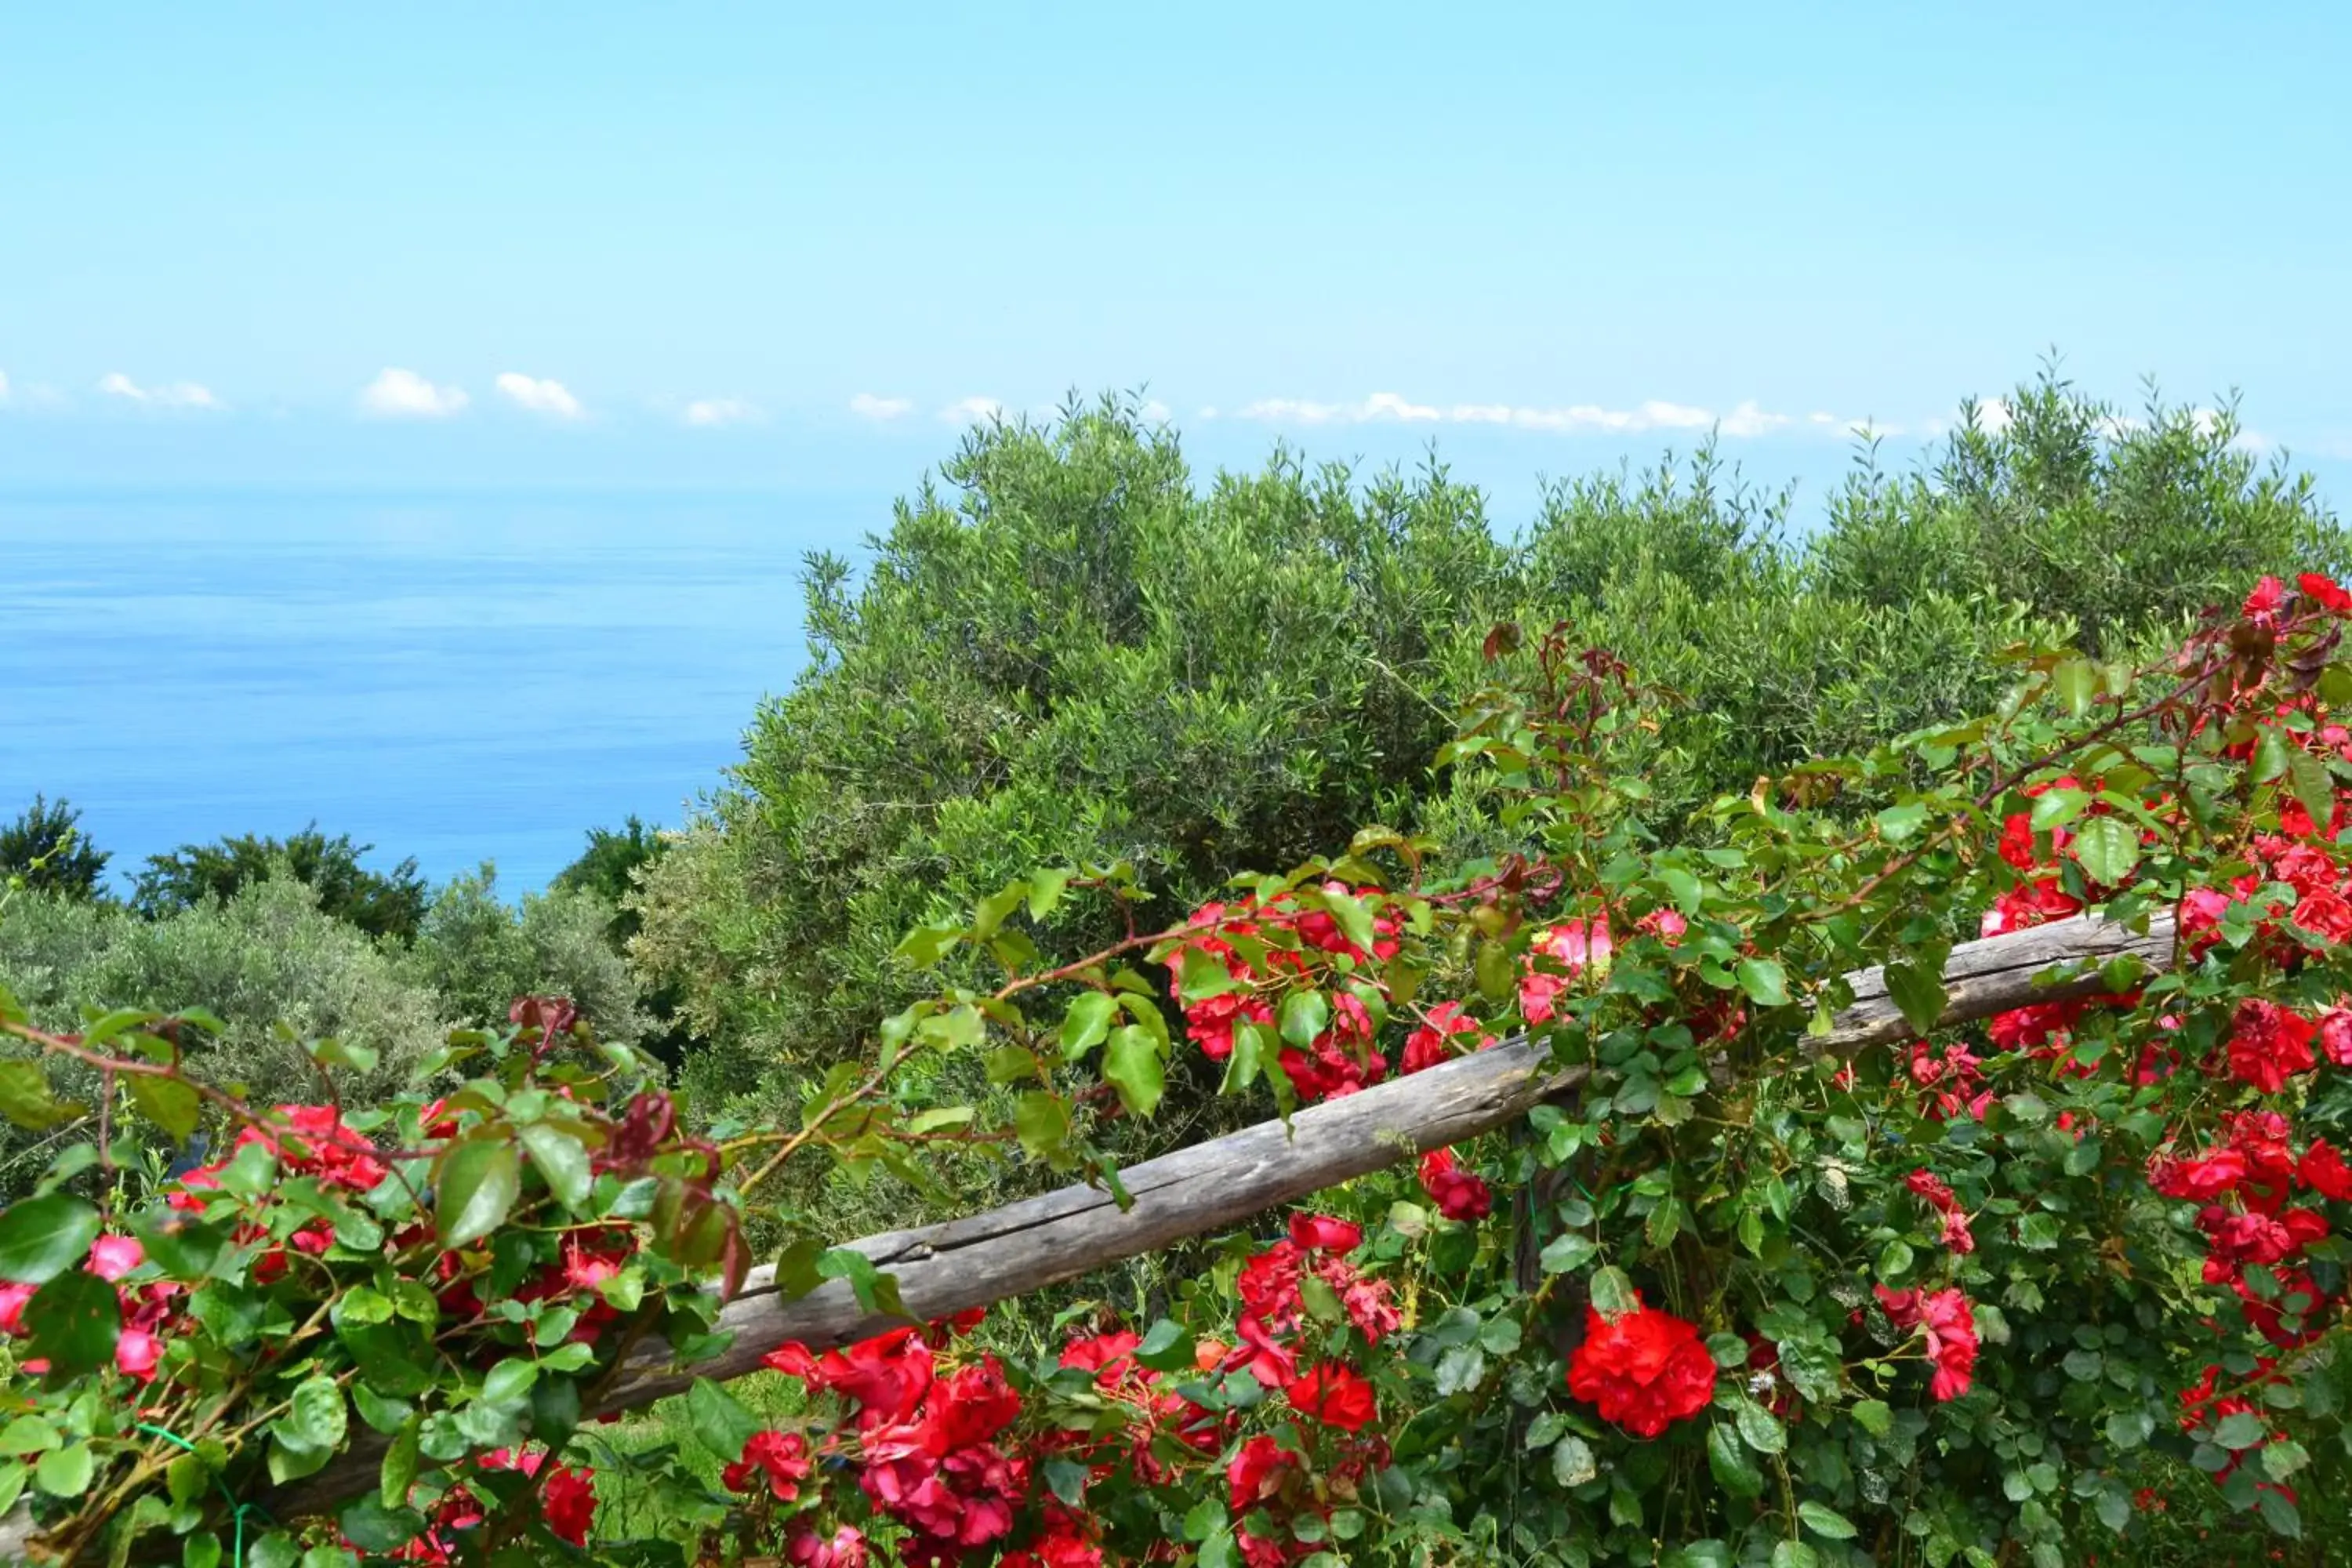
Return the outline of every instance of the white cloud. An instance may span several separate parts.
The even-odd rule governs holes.
[[[209,389],[198,384],[182,383],[151,388],[141,386],[121,372],[108,374],[98,383],[98,390],[102,394],[142,405],[160,407],[218,410],[224,405]]]
[[[1720,427],[1725,435],[1736,437],[1751,437],[1764,435],[1790,423],[1789,416],[1764,412],[1752,401],[1743,401],[1722,420]]]
[[[911,411],[913,406],[911,400],[894,397],[883,397],[862,392],[851,397],[848,405],[850,411],[863,417],[884,421],[896,419]]]
[[[438,418],[455,415],[468,405],[468,395],[458,386],[436,386],[413,371],[388,366],[361,392],[362,410],[377,416]]]
[[[1317,425],[1329,422],[1341,416],[1345,411],[1341,405],[1280,398],[1260,400],[1247,405],[1238,412],[1237,417],[1265,422]]]
[[[10,400],[10,388],[9,382],[5,371],[0,371],[0,404],[4,404]]]
[[[1199,410],[1196,417],[1203,421],[1215,419],[1220,416],[1220,412],[1215,405],[1203,405]]]
[[[947,423],[963,425],[995,422],[1003,419],[1006,413],[1005,405],[995,398],[979,395],[963,398],[941,410],[940,417]]]
[[[1344,404],[1279,398],[1259,400],[1241,409],[1239,417],[1265,422],[1307,425],[1380,423],[1442,423],[1498,426],[1528,429],[1575,432],[1638,433],[1657,430],[1702,430],[1713,428],[1737,439],[1762,436],[1792,424],[1790,416],[1769,412],[1746,400],[1727,415],[1664,400],[1650,400],[1627,410],[1585,405],[1549,407],[1468,402],[1446,407],[1417,404],[1395,393],[1375,393],[1358,403]]]
[[[1988,435],[1998,435],[2006,430],[2014,421],[2011,408],[2005,401],[1998,397],[1980,401],[1975,405],[1972,424],[1977,430]]]
[[[758,420],[761,412],[750,403],[730,398],[700,399],[688,403],[680,417],[688,426],[713,427]]]
[[[495,378],[498,390],[518,405],[527,410],[565,420],[580,419],[585,412],[579,401],[562,384],[551,378],[534,378],[519,373],[508,372]]]
[[[1157,425],[1165,424],[1172,416],[1172,411],[1164,404],[1155,399],[1147,401],[1139,411],[1141,418],[1148,423]],[[0,394],[5,394],[5,385],[0,385]]]

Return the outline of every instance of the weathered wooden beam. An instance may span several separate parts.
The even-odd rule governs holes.
[[[1300,1112],[1149,1160],[1120,1172],[1133,1205],[1123,1212],[1105,1189],[1074,1185],[975,1215],[848,1243],[893,1276],[910,1317],[927,1321],[1028,1292],[1192,1237],[1227,1228],[1258,1213],[1426,1152],[1498,1128],[1583,1080],[1584,1068],[1547,1073],[1541,1048],[1522,1037]],[[818,1350],[862,1339],[900,1321],[865,1310],[843,1280],[787,1301],[763,1268],[723,1310],[719,1323],[734,1340],[719,1356],[681,1368],[665,1345],[648,1344],[631,1355],[604,1404],[604,1414],[635,1408],[685,1388],[698,1375],[723,1380],[754,1371],[766,1352],[794,1340]],[[2156,918],[2145,934],[2089,916],[1956,946],[1945,972],[1945,1025],[1970,1022],[2029,1002],[2083,996],[2105,989],[2095,972],[2053,984],[2042,977],[2055,965],[2133,955],[2158,968],[2171,961],[2170,916]],[[374,1487],[384,1441],[370,1433],[322,1471],[262,1500],[281,1519],[317,1511]],[[1844,1056],[1912,1034],[1886,990],[1881,970],[1849,974],[1856,999],[1817,1042],[1822,1053]],[[0,1551],[12,1539],[0,1524]]]

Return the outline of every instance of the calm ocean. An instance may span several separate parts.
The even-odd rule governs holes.
[[[84,807],[84,827],[123,876],[150,853],[232,832],[288,833],[310,823],[378,846],[374,863],[412,856],[436,879],[493,859],[507,895],[539,888],[578,853],[585,829],[636,815],[668,825],[740,755],[740,737],[763,694],[783,691],[803,662],[797,574],[804,550],[855,552],[866,531],[887,525],[887,502],[769,494],[511,492],[417,495],[275,491],[0,493],[0,819],[44,791]]]

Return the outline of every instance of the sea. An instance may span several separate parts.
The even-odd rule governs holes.
[[[231,834],[284,835],[311,826],[375,847],[367,863],[385,867],[410,857],[435,881],[491,863],[504,896],[541,889],[580,853],[591,826],[679,823],[741,755],[741,736],[765,698],[784,692],[805,662],[799,582],[805,552],[828,549],[858,560],[866,534],[887,525],[887,499],[772,492],[133,490],[0,491],[0,821],[40,795],[70,800],[120,889],[149,855]]]

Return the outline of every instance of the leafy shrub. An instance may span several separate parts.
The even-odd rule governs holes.
[[[328,839],[314,825],[285,840],[251,835],[226,837],[213,845],[184,845],[172,853],[150,857],[134,887],[131,904],[149,919],[160,919],[213,900],[229,900],[247,885],[287,875],[314,889],[319,908],[371,936],[405,941],[415,935],[429,893],[412,857],[384,872],[370,870],[359,862],[374,846],[353,844],[347,834]]]
[[[0,1479],[51,1547],[126,1556],[142,1531],[186,1537],[181,1558],[210,1563],[257,1493],[277,1518],[248,1560],[593,1562],[641,1568],[687,1560],[1074,1568],[1118,1564],[1779,1568],[2070,1563],[2191,1545],[2194,1517],[2275,1563],[2330,1563],[2347,1482],[2352,1163],[2352,667],[2342,660],[2352,590],[2273,579],[2145,663],[2030,649],[2001,711],[1783,773],[1708,804],[1706,835],[1662,843],[1647,821],[1658,697],[1561,626],[1523,647],[1502,636],[1447,756],[1531,849],[1497,863],[1441,864],[1438,843],[1381,827],[1154,930],[1124,868],[1043,869],[908,934],[899,951],[937,983],[779,1121],[698,1134],[631,1054],[592,1040],[564,1003],[528,998],[507,1027],[452,1038],[457,1093],[424,1085],[349,1116],[324,1105],[259,1115],[201,1097],[184,1046],[203,1021],[118,1015],[78,1038],[33,1028],[0,996],[8,1115],[56,1127],[51,1064],[94,1066],[134,1086],[120,1110],[171,1128],[225,1114],[230,1152],[153,1192],[95,1177],[88,1143],[62,1148],[39,1191],[0,1215],[0,1376],[15,1406]],[[769,1181],[807,1156],[922,1183],[937,1149],[993,1150],[1118,1191],[1107,1131],[1161,1117],[1171,1069],[1203,1060],[1262,1109],[1344,1099],[1367,1116],[1303,1112],[1297,1149],[1336,1178],[1402,1135],[1420,1160],[1227,1240],[1158,1296],[992,1327],[979,1307],[1114,1250],[1081,1201],[905,1249],[908,1292]],[[585,1421],[614,1389],[674,1387],[651,1334],[686,1362],[751,1359],[711,1326],[751,1264],[742,1225],[763,1208],[790,1228],[773,1281],[805,1343],[785,1342],[772,1298],[735,1315],[792,1391],[752,1408],[706,1380],[684,1398],[682,1452]],[[1208,1228],[1288,1176],[1257,1142],[1196,1186],[1148,1190],[1145,1226]],[[2003,937],[2055,922],[2078,962],[2011,961],[1948,990],[1956,928]],[[1034,942],[1080,903],[1108,904],[1126,934],[1084,963],[1041,969]],[[1017,1097],[1005,1115],[932,1100],[940,1060],[972,1059]],[[1863,965],[1878,965],[1885,997],[1854,1008]],[[336,1517],[303,1524],[305,1477]]]
[[[447,1017],[488,1022],[503,1017],[512,997],[538,994],[567,996],[604,1038],[632,1044],[644,1032],[646,1021],[638,1008],[637,986],[625,960],[608,937],[617,910],[602,893],[560,886],[545,894],[526,894],[518,909],[497,898],[494,869],[487,865],[475,874],[455,878],[440,889],[426,910],[404,968],[439,999]]]
[[[1480,638],[1496,619],[1566,620],[1679,696],[1640,750],[1657,830],[1680,834],[1696,805],[1769,773],[1994,706],[2015,674],[1997,656],[2013,643],[2071,638],[2123,656],[2179,636],[2190,614],[2258,571],[2344,564],[2347,546],[2305,480],[2259,468],[2222,420],[2157,405],[2131,422],[2048,376],[1953,436],[1927,472],[1892,477],[1868,454],[1810,531],[1792,525],[1789,495],[1758,493],[1704,448],[1688,465],[1553,484],[1524,532],[1500,540],[1479,495],[1436,468],[1364,479],[1277,455],[1263,471],[1195,483],[1174,435],[1113,400],[1071,410],[1055,425],[982,429],[898,514],[860,584],[839,559],[814,557],[806,579],[812,662],[790,691],[757,714],[732,778],[643,878],[635,960],[676,1001],[698,1043],[684,1071],[709,1100],[788,1104],[803,1070],[837,1059],[915,984],[891,952],[908,925],[971,903],[1038,858],[1131,862],[1158,910],[1192,907],[1245,866],[1288,864],[1367,818],[1430,830],[1454,857],[1501,852],[1514,842],[1476,794],[1430,763],[1453,699],[1476,680]],[[1116,934],[1097,917],[1076,915],[1040,935],[1047,957],[1069,959]]]
[[[100,896],[105,867],[112,857],[91,845],[79,828],[80,812],[62,798],[53,804],[37,795],[30,805],[0,831],[0,888],[16,879],[33,890],[59,893],[88,900]]]
[[[73,1027],[82,1008],[122,1005],[211,1012],[227,1026],[204,1070],[224,1080],[242,1083],[264,1101],[299,1098],[316,1091],[316,1073],[296,1039],[336,1037],[377,1053],[383,1067],[352,1086],[366,1094],[404,1079],[415,1061],[436,1045],[455,1016],[429,987],[404,974],[396,955],[321,909],[310,885],[284,877],[251,880],[232,895],[152,921],[121,910],[72,911],[30,900],[11,907],[0,922],[0,976],[36,1015],[58,1027]]]

